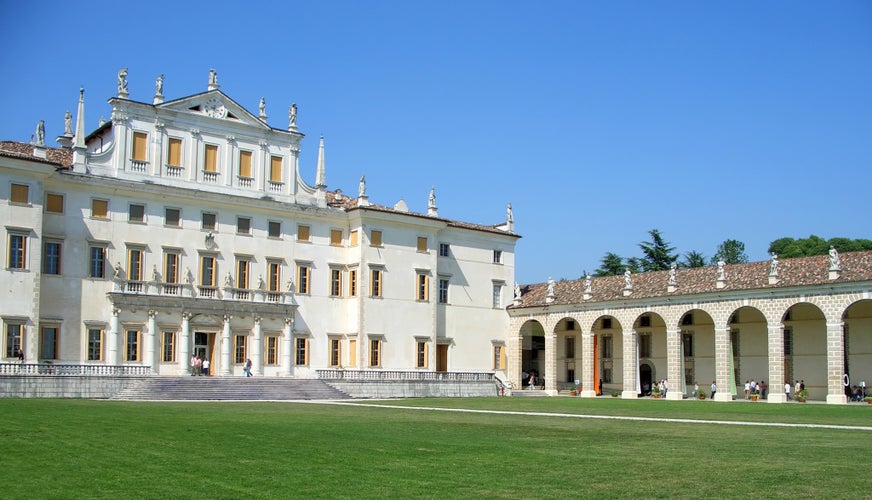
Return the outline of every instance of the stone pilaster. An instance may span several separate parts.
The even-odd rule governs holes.
[[[545,354],[546,358],[545,371],[545,391],[550,395],[557,395],[557,346],[557,337],[556,333],[552,332],[545,335]]]
[[[784,390],[785,376],[783,325],[768,325],[768,381],[768,393],[766,401],[769,403],[783,403],[787,401]]]
[[[523,338],[520,334],[509,336],[506,343],[507,355],[507,374],[513,388],[519,390],[523,387],[521,377],[522,369],[521,365]]]
[[[145,353],[144,357],[143,364],[150,366],[156,372],[155,340],[157,327],[156,322],[157,311],[153,310],[148,310],[147,331],[145,337],[145,344],[144,349]]]
[[[667,328],[666,334],[667,348],[667,371],[668,391],[666,395],[666,399],[673,400],[679,400],[683,399],[682,383],[683,379],[683,368],[684,362],[682,354],[681,335],[681,330],[677,328]]]
[[[190,373],[190,357],[191,353],[190,328],[191,313],[184,312],[181,317],[182,318],[179,342],[179,358],[178,362],[179,370],[179,374],[182,375]]]
[[[121,328],[120,321],[120,309],[113,307],[111,312],[112,316],[110,324],[110,330],[106,339],[107,349],[107,362],[112,365],[121,365],[118,348]]]
[[[638,378],[638,333],[633,329],[623,331],[622,340],[623,345],[622,360],[623,365],[622,378],[623,388],[621,396],[624,399],[636,399],[641,389],[637,386]]]
[[[292,363],[294,346],[293,343],[293,329],[294,321],[293,317],[287,317],[285,320],[285,324],[283,334],[283,339],[284,349],[282,355],[282,368],[281,372],[284,376],[289,377],[293,376]]]
[[[826,400],[828,404],[847,404],[847,398],[845,394],[844,379],[845,372],[844,363],[844,350],[843,323],[840,322],[836,323],[827,323],[826,327],[827,331],[827,385],[828,389]]]
[[[716,382],[718,389],[714,399],[716,401],[732,401],[732,395],[730,392],[730,381],[733,376],[730,369],[730,352],[731,348],[730,341],[729,328],[715,327],[715,364]]]
[[[596,397],[596,390],[594,378],[594,338],[595,334],[592,330],[588,332],[583,332],[581,336],[582,340],[582,375],[581,379],[582,390],[579,396],[591,398]]]

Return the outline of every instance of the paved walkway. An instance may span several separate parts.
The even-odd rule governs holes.
[[[378,408],[465,413],[491,414],[561,418],[595,419],[671,423],[679,423],[760,427],[803,428],[860,431],[867,431],[872,432],[872,426],[858,426],[815,424],[805,424],[770,422],[731,421],[715,420],[704,420],[672,418],[590,415],[586,415],[559,413],[514,411],[424,407],[382,404],[374,404],[350,401],[318,401],[317,403],[351,406],[360,406]]]

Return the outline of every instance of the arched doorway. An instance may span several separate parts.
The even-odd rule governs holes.
[[[651,391],[653,378],[653,374],[652,367],[647,363],[642,363],[639,365],[640,383],[640,396],[646,396],[650,395]]]

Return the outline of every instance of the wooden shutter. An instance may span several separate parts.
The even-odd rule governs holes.
[[[53,194],[49,193],[46,197],[46,212],[55,213],[63,213],[63,208],[64,196],[59,194]]]
[[[172,166],[181,166],[181,162],[182,140],[177,138],[170,138],[168,146],[168,154],[167,165]]]
[[[136,161],[146,161],[147,139],[147,134],[142,132],[134,132],[133,137],[133,150],[132,159]]]
[[[270,181],[278,183],[278,182],[282,182],[282,158],[279,156],[271,156],[270,169]]]
[[[252,151],[240,151],[239,158],[239,177],[250,178],[252,177],[252,171],[251,167],[252,163]]]
[[[204,170],[207,172],[217,172],[217,153],[218,147],[215,145],[205,145]]]
[[[29,186],[20,184],[11,184],[11,202],[16,203],[23,203],[21,204],[29,203]]]

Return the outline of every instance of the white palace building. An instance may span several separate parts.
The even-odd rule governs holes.
[[[4,362],[15,361],[21,348],[25,363],[77,364],[86,366],[138,368],[140,373],[171,375],[189,374],[192,354],[210,360],[213,375],[239,375],[250,358],[254,376],[314,378],[318,369],[490,372],[493,351],[501,347],[510,321],[504,308],[512,301],[516,236],[511,218],[497,225],[480,225],[439,218],[434,191],[429,192],[427,213],[412,213],[402,200],[390,208],[369,202],[363,176],[355,198],[327,189],[323,137],[320,143],[314,185],[306,182],[298,160],[303,134],[297,130],[297,107],[291,104],[286,128],[269,126],[263,100],[256,115],[222,92],[213,70],[202,93],[165,101],[161,75],[148,102],[133,100],[127,91],[127,71],[119,72],[117,96],[110,98],[111,119],[88,133],[84,124],[84,90],[80,91],[75,127],[68,112],[60,148],[46,147],[42,121],[31,144],[0,142],[0,213],[6,235],[0,293]]]
[[[297,105],[290,105],[287,127],[269,126],[263,99],[255,115],[220,90],[216,72],[210,71],[205,92],[165,101],[162,75],[149,102],[129,98],[126,69],[118,73],[118,95],[109,99],[111,119],[90,132],[84,129],[84,91],[80,91],[75,126],[68,112],[58,149],[46,146],[43,121],[30,144],[0,141],[0,212],[6,236],[0,272],[0,317],[3,329],[0,379],[33,370],[35,374],[189,375],[191,356],[209,359],[214,376],[239,376],[250,358],[254,376],[311,379],[342,372],[387,379],[421,375],[493,377],[496,387],[526,389],[526,374],[537,374],[535,389],[551,395],[577,388],[583,398],[608,393],[635,399],[660,379],[669,382],[668,400],[686,398],[695,383],[705,390],[717,385],[716,402],[741,398],[744,380],[767,381],[769,403],[787,402],[783,384],[803,380],[812,400],[846,404],[846,387],[872,380],[872,251],[769,261],[522,285],[514,281],[516,233],[510,204],[504,221],[490,226],[440,218],[431,188],[425,213],[411,212],[402,200],[390,207],[371,203],[362,176],[355,197],[327,188],[322,137],[312,185],[305,181],[298,161],[303,135],[297,129]]]

